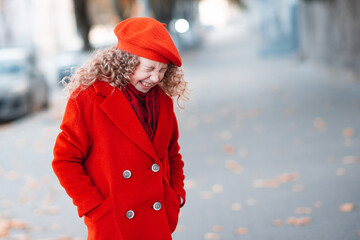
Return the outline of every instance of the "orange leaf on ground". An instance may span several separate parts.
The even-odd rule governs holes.
[[[215,194],[219,194],[219,193],[223,192],[223,185],[219,184],[215,184],[212,188],[212,190]]]
[[[282,225],[282,221],[279,219],[277,219],[273,221],[273,225],[277,227],[277,226],[281,226]]]
[[[342,176],[345,175],[346,171],[346,169],[342,168],[338,168],[336,171],[336,175],[338,176]]]
[[[176,230],[175,228],[175,232],[184,232],[186,230],[186,226],[182,225],[177,225]]]
[[[223,147],[225,148],[223,148],[225,153],[229,155],[234,153],[235,149],[233,145],[228,144]]]
[[[310,207],[300,207],[296,209],[295,212],[297,214],[311,214],[312,210]]]
[[[302,192],[306,189],[305,188],[303,185],[299,184],[294,186],[293,185],[292,191],[295,192]]]
[[[358,156],[345,156],[343,159],[343,164],[351,164],[360,163],[360,157]]]
[[[354,136],[354,129],[350,127],[348,128],[343,129],[343,136],[346,138],[350,138]]]
[[[327,126],[323,119],[319,117],[318,117],[314,119],[314,125],[319,131],[323,132],[327,130]]]
[[[232,211],[240,211],[242,209],[242,205],[239,203],[233,203],[231,207]]]
[[[316,208],[321,208],[322,206],[322,202],[318,201],[314,204],[315,209]]]
[[[206,233],[204,236],[205,239],[210,240],[218,240],[220,239],[220,235],[215,233]]]
[[[212,228],[213,231],[216,232],[221,232],[223,230],[223,226],[219,225],[214,225]]]
[[[208,191],[202,191],[200,194],[202,199],[209,199],[213,197],[213,196],[212,192]]]
[[[350,212],[354,210],[355,209],[355,205],[352,203],[345,203],[340,206],[340,211],[345,212]]]
[[[235,230],[235,234],[239,235],[243,235],[248,233],[248,229],[246,228],[239,228]]]

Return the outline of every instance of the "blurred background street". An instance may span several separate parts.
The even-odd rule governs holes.
[[[0,116],[5,118],[0,125],[0,239],[86,240],[87,232],[83,220],[78,218],[75,206],[60,185],[51,168],[53,146],[61,123],[65,102],[59,80],[70,73],[70,67],[79,66],[88,58],[93,50],[114,44],[113,25],[124,18],[135,15],[155,16],[166,23],[181,53],[187,80],[192,91],[184,110],[177,110],[180,132],[180,145],[185,165],[187,204],[181,209],[178,227],[173,235],[174,240],[231,240],[235,239],[268,240],[306,239],[347,240],[360,239],[360,76],[360,4],[355,0],[312,1],[278,0],[227,1],[217,0],[189,1],[116,1],[118,9],[106,1],[77,1],[88,3],[87,8],[93,24],[85,35],[80,29],[87,25],[75,18],[73,1],[11,1],[1,0],[0,7]],[[28,75],[38,80],[33,90],[24,83],[15,84],[20,75],[10,78],[10,74],[20,74],[31,70],[38,70]],[[2,50],[21,46],[28,54],[18,52],[1,56]],[[5,112],[6,98],[21,110]],[[26,19],[32,19],[33,24],[23,28]],[[43,83],[47,86],[42,90],[38,87]],[[83,35],[91,37],[85,42]]]

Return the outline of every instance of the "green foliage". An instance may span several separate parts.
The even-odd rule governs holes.
[[[242,0],[228,0],[229,2],[234,4],[240,7],[241,8],[246,9],[246,6]]]

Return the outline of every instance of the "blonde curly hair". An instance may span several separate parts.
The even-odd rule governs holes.
[[[130,83],[130,79],[140,62],[137,56],[114,47],[110,47],[96,51],[90,59],[81,67],[76,70],[73,76],[69,77],[65,77],[62,79],[62,83],[65,87],[64,91],[67,98],[69,98],[74,91],[79,87],[84,90],[93,84],[97,80],[107,82],[112,86],[121,89]],[[187,85],[188,84],[184,79],[184,73],[183,69],[178,67],[172,63],[170,63],[164,77],[159,84],[160,88],[169,96],[176,99],[179,107],[183,108],[180,103],[188,100],[189,91]]]

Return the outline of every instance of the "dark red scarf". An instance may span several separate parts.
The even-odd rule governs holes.
[[[126,97],[133,109],[141,123],[146,133],[151,141],[152,141],[156,131],[157,127],[158,120],[160,108],[160,103],[157,90],[155,86],[146,93],[141,92],[136,89],[132,84],[128,84],[123,90]]]

